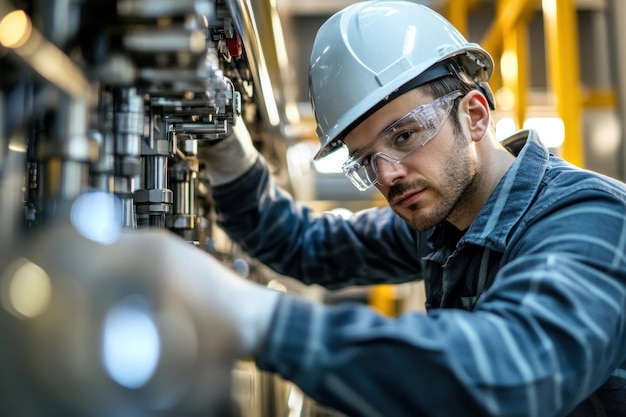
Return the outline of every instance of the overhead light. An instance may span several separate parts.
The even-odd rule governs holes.
[[[32,24],[29,18],[23,10],[14,10],[3,17],[0,21],[0,44],[5,47],[11,49],[18,48],[24,45],[29,38],[32,32]]]

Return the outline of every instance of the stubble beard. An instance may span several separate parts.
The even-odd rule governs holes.
[[[407,207],[408,211],[403,213],[394,208],[393,209],[411,228],[417,231],[425,231],[450,218],[458,217],[471,203],[476,188],[479,181],[475,161],[466,150],[467,146],[463,137],[456,133],[456,145],[453,152],[445,160],[440,183],[434,186],[426,183],[422,180],[394,185],[389,192],[389,196],[402,194],[406,191],[426,187],[428,191],[440,197],[438,205],[430,207],[421,207],[419,203],[413,204]]]

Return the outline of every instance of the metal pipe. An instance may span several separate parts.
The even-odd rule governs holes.
[[[253,80],[261,96],[262,105],[260,109],[264,114],[266,120],[271,126],[276,127],[281,123],[280,116],[277,104],[275,100],[271,81],[260,38],[256,20],[249,1],[243,0],[232,0],[226,2],[235,23],[238,33],[247,34],[242,39],[252,73]]]
[[[582,109],[580,88],[579,61],[577,46],[577,24],[576,5],[574,0],[542,0],[543,10],[549,81],[555,95],[557,112],[563,122],[565,131],[565,138],[562,148],[562,157],[573,164],[584,167],[584,159],[581,116]]]
[[[187,51],[196,54],[202,53],[206,47],[206,31],[196,30],[191,31],[174,29],[168,30],[159,29],[161,30],[144,30],[126,34],[123,39],[123,46],[130,51],[139,51],[147,53],[163,52],[178,53]]]
[[[115,115],[115,194],[121,199],[123,226],[130,228],[136,228],[136,221],[134,211],[134,192],[139,179],[140,171],[141,140],[144,130],[144,98],[138,94],[135,88],[123,88],[116,90],[114,99]]]
[[[209,16],[213,15],[213,2],[204,0],[179,0],[175,1],[167,0],[117,0],[117,11],[120,16],[131,17],[152,17],[177,16],[195,13]]]

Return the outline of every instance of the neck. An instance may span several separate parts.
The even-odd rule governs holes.
[[[476,218],[482,209],[500,181],[514,162],[516,158],[498,143],[495,138],[485,137],[479,145],[488,147],[486,152],[478,152],[482,155],[477,161],[477,167],[476,172],[472,180],[457,202],[456,208],[449,216],[448,221],[460,230],[466,230]]]

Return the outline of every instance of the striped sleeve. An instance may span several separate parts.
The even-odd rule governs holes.
[[[626,357],[626,260],[624,253],[626,230],[624,200],[607,188],[582,184],[572,192],[553,199],[548,194],[512,234],[500,269],[492,286],[479,300],[474,311],[438,310],[429,315],[409,313],[397,318],[382,317],[364,306],[314,306],[289,297],[283,300],[278,310],[276,328],[258,361],[260,368],[276,371],[295,382],[314,398],[350,415],[369,416],[428,416],[432,415],[471,416],[565,416],[612,375]]]
[[[329,213],[315,217],[310,210],[294,200],[273,181],[261,158],[243,177],[232,183],[216,187],[213,191],[219,225],[249,254],[281,274],[296,278],[307,284],[319,284],[331,289],[353,285],[404,282],[421,278],[420,252],[425,251],[426,237],[411,230],[389,207],[375,208],[357,213],[349,220]]]

